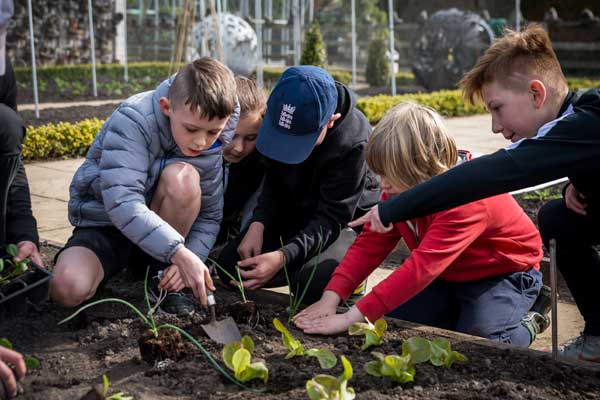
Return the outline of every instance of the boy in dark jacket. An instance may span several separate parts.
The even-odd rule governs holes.
[[[363,114],[357,110],[354,96],[347,87],[334,81],[325,70],[311,65],[287,68],[268,99],[267,112],[258,136],[257,148],[267,159],[265,183],[249,228],[224,248],[218,260],[220,265],[233,273],[237,264],[240,268],[245,287],[251,289],[285,285],[284,264],[289,273],[293,290],[305,288],[314,263],[313,258],[319,256],[315,275],[304,299],[309,304],[319,298],[326,283],[355,236],[353,231],[343,229],[351,219],[363,192],[367,171],[364,155],[364,149],[371,128]],[[230,281],[223,273],[221,280]]]
[[[549,239],[556,238],[558,266],[585,320],[585,328],[582,335],[561,349],[562,355],[589,361],[600,362],[600,297],[597,293],[597,284],[600,280],[600,258],[594,246],[600,243],[600,190],[597,182],[600,168],[600,90],[594,89],[578,95],[569,91],[567,84],[546,32],[539,25],[532,25],[520,32],[509,32],[493,44],[479,60],[474,68],[464,76],[460,84],[466,98],[472,101],[481,98],[492,115],[492,130],[514,143],[505,149],[457,167],[373,208],[368,214],[351,224],[371,223],[371,229],[380,232],[388,230],[388,224],[426,215],[501,193],[539,184],[567,176],[571,182],[566,189],[564,199],[551,201],[541,209],[538,218],[542,238],[547,247]]]

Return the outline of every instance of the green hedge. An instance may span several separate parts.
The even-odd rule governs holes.
[[[278,68],[269,67],[263,69],[263,78],[265,87],[268,88],[272,87],[278,80],[285,69],[284,67]],[[346,85],[350,85],[352,81],[352,76],[350,72],[339,70],[330,69],[328,71],[335,80]],[[253,72],[252,77],[254,78],[257,76]]]

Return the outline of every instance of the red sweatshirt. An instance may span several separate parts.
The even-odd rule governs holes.
[[[347,299],[354,289],[375,269],[381,264],[402,238],[411,252],[410,257],[398,268],[355,305],[370,321],[374,321],[412,298],[437,278],[452,282],[467,282],[504,274],[525,271],[533,267],[539,269],[539,262],[543,256],[541,239],[535,226],[510,194],[502,194],[414,220],[395,224],[392,230],[386,233],[377,233],[369,230],[369,224],[365,225],[362,232],[351,246],[333,275],[325,290],[333,290],[343,299]]]

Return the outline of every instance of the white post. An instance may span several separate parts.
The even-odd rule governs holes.
[[[128,71],[127,48],[127,0],[115,0],[115,12],[123,14],[123,20],[118,24],[117,29],[116,43],[115,54],[117,59],[123,64],[124,68],[124,81],[127,82],[128,80]]]
[[[272,54],[272,43],[271,45],[272,37],[272,29],[271,27],[267,27],[264,33],[265,33],[265,37],[267,44],[268,42],[266,54],[267,52],[267,58],[266,62],[268,63]],[[272,20],[273,18],[273,0],[266,0],[266,11],[265,15],[267,19]],[[263,57],[264,59],[264,54]]]
[[[216,0],[217,14],[218,32],[216,32],[220,39],[216,41],[218,44],[219,42],[222,48],[223,39],[222,28],[222,4],[221,0]],[[219,60],[223,63],[226,64],[226,60],[225,51],[222,51],[223,56],[223,60]],[[218,48],[217,51],[219,51]]]
[[[391,91],[392,96],[396,96],[396,85],[394,67],[394,19],[393,0],[388,0],[388,13],[390,36],[390,52],[391,74]]]
[[[293,0],[292,10],[293,18],[293,30],[294,52],[294,65],[299,65],[300,61],[301,43],[300,10],[300,0]]]
[[[263,74],[262,37],[262,27],[263,23],[262,14],[262,0],[255,0],[255,27],[257,35],[257,57],[256,76],[258,85],[261,87],[263,86]]]
[[[355,0],[351,0],[351,39],[352,49],[351,47],[352,53],[352,88],[356,90],[356,7]]]
[[[208,52],[207,48],[208,32],[206,24],[205,11],[205,4],[204,0],[200,0],[200,12],[199,19],[202,33],[202,37],[200,45],[200,56],[203,57],[207,56],[207,52]]]
[[[35,46],[33,24],[32,11],[32,7],[31,0],[28,0],[28,18],[29,22],[30,44],[31,49],[32,71],[33,86],[34,94],[35,111],[35,115],[39,120],[39,105],[38,92],[37,75],[37,71],[35,53]]]
[[[154,25],[155,29],[154,36],[154,60],[157,61],[158,59],[158,52],[159,32],[159,24],[160,26],[159,17],[160,7],[159,0],[155,0]]]
[[[88,0],[88,11],[90,34],[90,47],[92,62],[92,67],[93,89],[93,96],[97,98],[97,89],[96,68],[95,47],[95,43],[93,23],[93,17],[92,0]]]
[[[309,22],[311,25],[312,27],[312,23],[314,18],[314,0],[309,0]]]
[[[172,39],[174,45],[176,40],[177,20],[176,10],[177,6],[177,2],[176,0],[172,0],[171,9],[171,14],[173,22],[173,26]]]
[[[520,20],[520,0],[516,0],[515,3],[515,23],[516,31],[519,32],[520,30],[521,21]]]

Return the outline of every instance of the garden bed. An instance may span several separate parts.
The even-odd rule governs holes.
[[[274,317],[286,321],[286,296],[260,290],[254,296],[260,315],[259,324],[240,324],[241,333],[251,336],[256,346],[253,357],[264,358],[270,373],[268,385],[258,381],[248,384],[255,391],[243,391],[223,378],[194,347],[186,343],[186,354],[178,361],[164,361],[152,366],[141,360],[137,340],[144,327],[130,310],[122,305],[102,304],[85,312],[85,316],[60,326],[56,323],[71,312],[48,303],[43,303],[25,316],[17,317],[0,325],[0,337],[8,337],[17,349],[41,360],[41,368],[30,372],[24,384],[24,393],[18,398],[31,399],[78,399],[102,381],[103,373],[111,380],[111,392],[121,391],[133,395],[135,399],[306,399],[305,382],[317,374],[326,373],[337,376],[341,373],[340,356],[345,355],[353,365],[355,375],[348,384],[355,389],[358,399],[420,398],[425,399],[600,399],[600,370],[554,362],[547,354],[509,348],[467,336],[389,319],[389,327],[381,347],[371,348],[387,354],[400,353],[403,340],[417,335],[429,338],[446,335],[452,343],[453,348],[470,358],[467,364],[454,364],[450,369],[418,364],[414,383],[400,385],[367,375],[363,368],[372,358],[370,351],[360,352],[362,338],[343,335],[336,337],[306,336],[295,330],[291,330],[307,349],[315,347],[330,349],[338,358],[338,365],[330,371],[322,370],[315,359],[306,357],[284,360],[286,350],[271,322]],[[143,284],[124,272],[99,292],[96,298],[119,297],[143,308]],[[194,316],[185,318],[159,317],[159,322],[173,323],[190,331],[222,365],[221,346],[210,342],[198,325],[207,317],[200,311]],[[220,288],[217,293],[218,302],[225,305],[239,300],[239,294]],[[57,249],[47,246],[42,249],[47,260]]]

